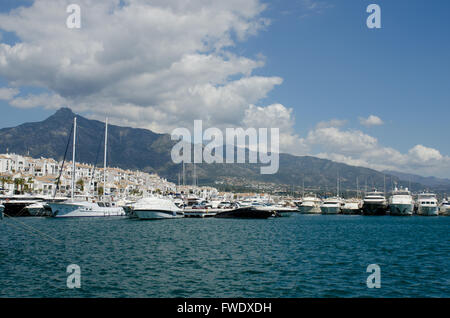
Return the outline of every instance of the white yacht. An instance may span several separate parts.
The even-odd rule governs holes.
[[[111,206],[102,202],[76,201],[65,201],[67,202],[53,203],[48,203],[52,210],[53,216],[58,218],[67,217],[103,217],[124,216],[126,215],[125,210],[121,207],[117,207]]]
[[[134,204],[132,208],[135,215],[140,219],[146,220],[167,219],[180,218],[184,217],[184,213],[181,209],[176,206],[174,202],[168,199],[155,197],[150,197],[148,198],[144,198],[138,201]]]
[[[440,215],[449,216],[450,216],[450,198],[446,198],[448,199],[444,199],[440,207]]]
[[[76,164],[76,147],[77,125],[77,119],[75,116],[74,121],[73,135],[72,168],[72,174],[71,199],[63,202],[49,202],[48,204],[52,211],[53,217],[99,217],[122,216],[126,216],[125,210],[121,207],[117,207],[112,204],[100,202],[96,202],[93,200],[75,200],[74,196],[75,192]],[[106,152],[108,133],[108,124],[106,120],[105,129],[105,172],[106,170],[106,158],[107,150]],[[104,184],[106,184],[106,180],[104,178]]]
[[[408,188],[402,189],[395,188],[389,200],[389,205],[390,215],[408,216],[413,214],[414,208],[414,201],[412,196]]]
[[[341,208],[342,214],[353,215],[359,214],[361,213],[362,205],[362,200],[354,198],[350,199],[348,199],[344,201],[344,206]]]
[[[314,194],[310,194],[302,198],[302,203],[299,208],[299,212],[303,214],[320,214],[321,212],[320,206],[321,204],[321,200]]]
[[[436,216],[440,213],[439,212],[438,202],[435,194],[431,193],[423,193],[418,195],[418,203],[417,201],[418,207],[418,214],[424,216]]]
[[[344,204],[344,201],[339,197],[333,197],[325,199],[321,205],[321,213],[324,214],[337,214],[341,213],[341,210]]]
[[[375,190],[372,192],[368,192],[365,196],[363,202],[363,208],[362,206],[363,215],[385,215],[387,212],[387,201],[383,193]]]

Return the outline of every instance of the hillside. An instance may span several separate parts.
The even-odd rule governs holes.
[[[341,189],[356,189],[357,178],[361,189],[365,187],[383,189],[385,180],[388,191],[394,181],[407,186],[410,179],[397,175],[386,174],[368,168],[351,166],[344,164],[308,156],[295,156],[287,154],[280,154],[280,167],[278,173],[273,175],[260,175],[260,164],[197,164],[197,171],[199,184],[216,184],[216,180],[223,184],[233,184],[237,182],[241,184],[266,183],[287,185],[299,191],[304,183],[306,188],[313,188],[325,191],[335,191],[338,171],[341,178]],[[178,181],[181,165],[176,165],[172,162],[170,154],[174,142],[168,134],[158,134],[148,130],[109,125],[108,165],[128,169],[136,169],[148,172],[156,172],[174,182]],[[75,114],[69,108],[63,108],[42,122],[27,123],[11,128],[0,129],[0,154],[8,151],[12,153],[27,154],[33,157],[48,157],[62,160],[67,143]],[[103,156],[104,123],[78,116],[78,132],[77,161],[87,163],[101,163]],[[192,164],[186,164],[187,183],[192,183]],[[416,180],[411,180],[413,190],[419,190],[425,187]],[[440,190],[450,189],[450,184],[443,187],[439,186]],[[70,149],[68,157],[72,158]]]

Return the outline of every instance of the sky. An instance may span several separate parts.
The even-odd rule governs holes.
[[[192,128],[194,120],[202,119],[205,127],[268,127],[280,128],[280,151],[297,155],[310,155],[379,170],[394,170],[427,176],[450,177],[449,119],[450,115],[450,18],[450,2],[445,0],[340,0],[240,0],[218,1],[194,0],[109,0],[101,1],[79,0],[1,0],[0,8],[0,128],[46,119],[60,107],[71,107],[73,111],[89,118],[103,120],[107,115],[113,124],[151,129],[166,134],[178,127]],[[73,2],[81,7],[81,29],[68,29],[66,7]],[[368,4],[377,3],[381,9],[381,29],[369,29],[366,24]]]

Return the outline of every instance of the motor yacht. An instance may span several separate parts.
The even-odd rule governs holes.
[[[362,204],[362,200],[354,198],[350,199],[348,199],[344,201],[344,204],[342,208],[341,207],[342,214],[350,215],[354,215],[361,214]]]
[[[418,215],[427,216],[435,216],[439,215],[439,211],[438,202],[435,194],[433,193],[422,193],[418,195],[417,205],[418,203]]]
[[[320,207],[322,215],[323,214],[337,214],[341,213],[341,211],[344,205],[344,201],[339,197],[332,197],[324,200]]]
[[[448,199],[444,199],[440,207],[440,215],[449,216],[450,216],[450,198],[446,198]]]
[[[303,197],[302,202],[302,203],[299,208],[299,212],[303,214],[320,214],[321,212],[320,206],[321,204],[321,200],[314,194],[308,194],[307,196]]]
[[[68,200],[70,201],[49,203],[48,204],[51,208],[53,217],[61,218],[64,217],[105,217],[126,216],[125,210],[121,207],[110,206],[110,204],[102,202],[76,201],[72,201]]]
[[[366,193],[365,198],[364,196],[362,211],[363,211],[363,215],[386,215],[387,211],[387,201],[383,193],[375,190],[374,191]]]
[[[180,218],[184,217],[184,213],[182,209],[178,208],[173,201],[165,198],[153,197],[145,198],[138,201],[133,205],[132,209],[134,214],[140,219],[144,220],[148,220],[167,219]]]
[[[414,201],[412,196],[408,188],[402,189],[395,188],[389,200],[389,207],[390,215],[407,216],[412,215],[414,210]]]

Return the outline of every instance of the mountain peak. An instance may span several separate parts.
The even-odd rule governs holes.
[[[56,113],[53,115],[62,116],[73,116],[75,115],[71,109],[67,107],[63,107],[59,109],[58,109]]]
[[[65,107],[57,110],[53,115],[46,119],[49,120],[67,121],[72,121],[75,116],[75,115],[71,109],[66,107]]]

